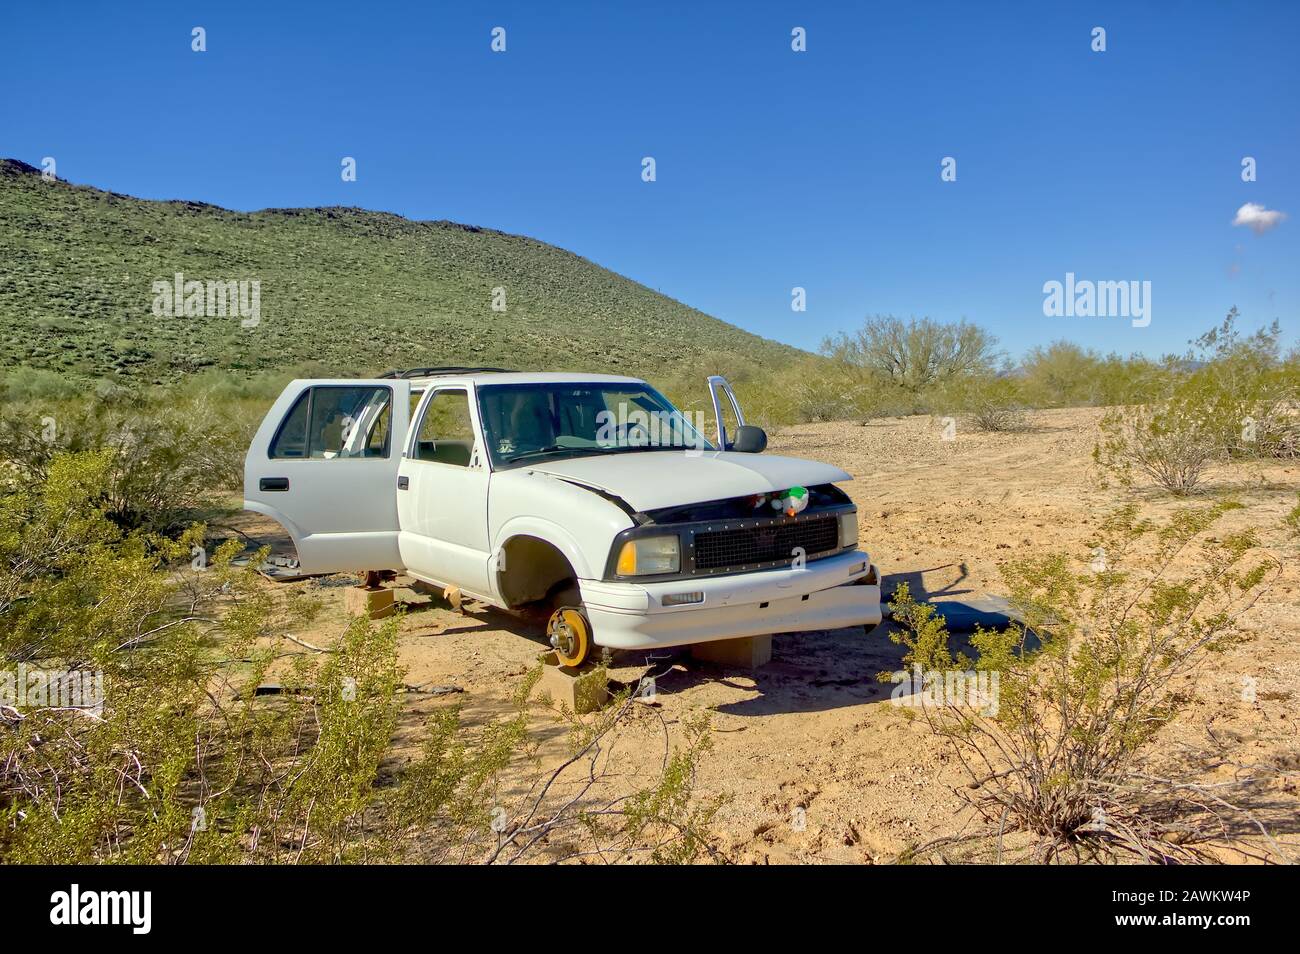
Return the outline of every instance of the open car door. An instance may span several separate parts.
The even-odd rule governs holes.
[[[287,387],[265,417],[245,457],[244,508],[274,519],[288,531],[296,546],[302,573],[403,569],[398,546],[397,473],[410,416],[410,382],[397,379],[322,379],[294,381]]]
[[[711,375],[707,379],[713,409],[717,425],[717,445],[720,450],[729,450],[734,442],[737,435],[733,432],[729,432],[725,422],[725,409],[724,400],[730,406],[735,422],[734,432],[746,424],[739,402],[726,379],[720,375]]]

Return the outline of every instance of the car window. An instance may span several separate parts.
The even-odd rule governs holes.
[[[349,386],[316,386],[308,389],[300,396],[284,419],[270,449],[270,458],[330,459],[385,458],[389,455],[391,439],[391,390],[385,387]]]
[[[385,400],[379,407],[372,407],[369,417],[361,422],[365,436],[363,444],[365,457],[387,457],[391,436],[391,422],[392,412],[391,403]]]
[[[429,399],[417,433],[415,452],[416,459],[458,466],[468,466],[472,460],[475,441],[467,391],[461,389],[436,391]]]
[[[689,419],[649,386],[621,383],[608,385],[584,382],[569,384],[484,385],[478,388],[480,414],[488,452],[497,467],[546,458],[659,449],[690,448],[707,449],[712,447]]]

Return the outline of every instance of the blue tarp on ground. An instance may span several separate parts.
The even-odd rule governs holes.
[[[924,600],[935,607],[937,614],[944,617],[948,630],[953,632],[972,631],[978,626],[986,628],[1004,628],[1020,617],[1005,598],[987,594],[962,599]]]

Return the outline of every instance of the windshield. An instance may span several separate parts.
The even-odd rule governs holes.
[[[478,399],[487,448],[496,467],[570,457],[669,449],[706,450],[715,449],[689,419],[655,390],[644,384],[515,384],[479,386]]]

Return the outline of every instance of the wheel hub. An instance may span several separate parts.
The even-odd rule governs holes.
[[[550,643],[554,649],[563,651],[565,655],[571,656],[575,647],[576,639],[572,627],[561,618],[552,618],[551,624]]]
[[[590,639],[586,622],[579,610],[572,608],[562,608],[556,610],[551,616],[548,626],[549,641],[564,665],[575,666],[584,661],[588,654],[590,646]]]

